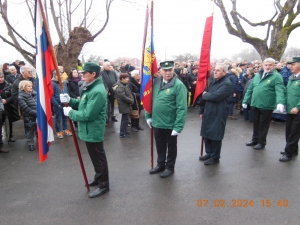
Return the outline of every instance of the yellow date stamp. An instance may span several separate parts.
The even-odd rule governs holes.
[[[276,207],[283,208],[287,208],[289,205],[289,201],[286,199],[270,200],[272,199],[261,199],[257,200],[251,199],[232,199],[228,201],[229,200],[221,199],[216,199],[209,201],[211,200],[205,199],[198,199],[196,202],[196,206],[200,208],[212,207],[217,208],[248,208],[257,206],[265,208],[272,208]]]

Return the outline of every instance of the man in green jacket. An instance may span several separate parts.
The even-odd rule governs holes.
[[[78,122],[78,134],[79,138],[85,141],[91,159],[94,167],[95,173],[94,180],[88,186],[98,186],[98,188],[88,195],[91,198],[97,197],[109,191],[109,178],[107,161],[105,151],[103,145],[104,133],[106,120],[107,94],[103,82],[100,76],[100,66],[94,63],[89,62],[84,65],[83,71],[85,78],[84,86],[81,94],[80,99],[70,98],[68,94],[61,94],[60,97],[61,102],[65,103],[69,103],[69,107],[64,107],[64,114],[70,117],[71,120]]]
[[[177,137],[183,129],[185,123],[187,111],[187,90],[185,86],[174,74],[174,62],[172,61],[160,62],[161,72],[162,76],[155,79],[153,83],[153,101],[152,114],[146,113],[146,119],[150,128],[154,127],[154,133],[157,151],[157,166],[149,171],[151,175],[162,171],[164,172],[160,176],[164,178],[168,177],[174,173],[174,168],[177,155]]]
[[[278,111],[283,112],[285,99],[284,96],[284,88],[282,76],[274,69],[275,65],[275,60],[271,58],[266,58],[263,63],[263,71],[261,71],[255,75],[244,97],[243,102],[243,108],[247,108],[247,104],[249,99],[251,98],[251,107],[253,107],[253,133],[252,140],[245,145],[248,146],[254,146],[254,150],[259,150],[264,148],[266,144],[266,139],[270,124],[273,111],[276,107]]]
[[[290,161],[294,155],[298,155],[298,145],[300,133],[300,57],[294,57],[292,61],[287,64],[291,64],[291,70],[292,74],[289,79],[286,89],[286,134],[285,133],[286,138],[286,142],[285,151],[281,152],[284,155],[278,161],[285,162]]]

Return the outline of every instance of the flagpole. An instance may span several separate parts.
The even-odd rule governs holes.
[[[141,63],[140,74],[142,75],[144,66],[144,61],[145,47],[147,35],[148,23],[149,13],[148,4],[147,4],[145,21],[144,32],[143,40],[142,51],[142,55],[141,59],[142,57]],[[142,83],[142,77],[144,76],[139,76],[141,77],[140,83]]]
[[[53,60],[58,80],[61,91],[63,94],[63,86],[61,78],[59,75],[60,73],[54,51],[52,41],[50,34],[49,29],[46,18],[45,14],[41,0],[38,0],[40,7],[41,14],[42,16],[45,29],[46,33],[49,43],[50,49],[52,53]],[[90,191],[90,190],[87,179],[86,173],[82,159],[78,143],[77,138],[75,134],[75,132],[72,121],[68,117],[70,127],[72,131],[72,134],[76,149],[78,158],[80,163],[81,168],[87,190]],[[65,106],[68,106],[66,103]]]
[[[154,159],[153,161],[154,156],[153,141],[154,132],[154,128],[152,127],[150,130],[150,154],[151,154],[150,158],[151,162],[150,161],[151,169],[153,169]],[[151,32],[153,37],[153,11],[154,5],[153,0],[151,2],[151,9],[150,13],[151,21]],[[151,106],[151,112],[152,114],[153,106],[153,91],[151,91],[151,96],[152,94],[151,101],[152,101]],[[151,68],[151,80],[152,84],[151,87],[153,87],[153,68]],[[151,65],[153,64],[151,58]],[[151,45],[153,44],[151,40]],[[152,52],[152,47],[151,50]]]

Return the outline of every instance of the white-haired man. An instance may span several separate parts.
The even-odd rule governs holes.
[[[251,107],[253,107],[253,131],[252,140],[245,145],[248,146],[254,146],[254,150],[259,150],[264,148],[266,144],[266,139],[270,124],[273,111],[276,107],[280,112],[283,112],[285,99],[284,94],[284,88],[282,76],[276,71],[275,66],[275,60],[271,58],[266,58],[263,63],[263,70],[259,71],[259,73],[255,75],[244,97],[243,102],[243,108],[246,108],[248,100],[251,99]]]
[[[17,72],[17,70],[15,66],[11,66],[9,67],[10,75],[9,73],[6,77],[6,81],[11,84],[13,84],[13,83],[17,78],[19,75]]]

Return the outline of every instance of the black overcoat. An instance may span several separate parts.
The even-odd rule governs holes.
[[[34,90],[30,93],[20,90],[18,97],[19,104],[20,110],[22,113],[24,121],[25,128],[35,128],[36,126],[37,110],[36,93]]]
[[[213,140],[219,141],[223,139],[225,130],[226,122],[228,115],[229,104],[230,100],[230,96],[232,92],[232,85],[230,80],[226,76],[218,80],[215,80],[209,85],[207,93],[202,95],[202,98],[204,101],[200,109],[200,114],[203,114],[203,118],[201,127],[201,131],[200,135],[205,138]]]

